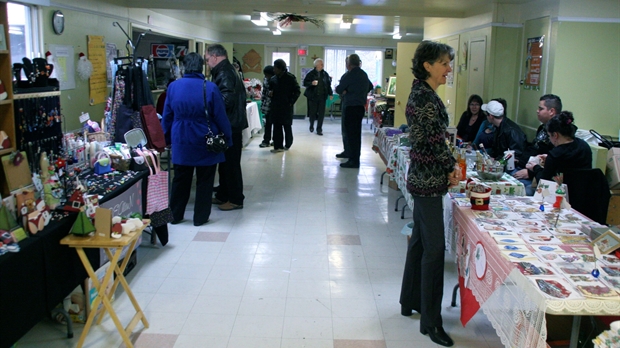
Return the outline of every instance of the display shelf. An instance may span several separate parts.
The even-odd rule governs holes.
[[[0,105],[5,105],[12,104],[13,100],[11,99],[4,99],[6,100],[1,100],[0,103]]]
[[[8,50],[0,50],[0,54],[10,54],[10,51]]]
[[[7,2],[0,2],[0,22],[4,27],[4,36],[6,43],[7,50],[0,50],[0,78],[7,94],[7,99],[0,101],[0,130],[5,132],[12,144],[11,148],[0,150],[0,155],[8,154],[16,149],[16,133],[15,126],[13,97],[14,97],[12,80],[13,74],[10,51],[10,36],[8,30],[9,29],[7,11]],[[4,189],[7,185],[3,182],[4,176],[0,174],[0,190],[4,191]],[[2,192],[3,196],[9,192]]]
[[[15,94],[14,97],[15,100],[20,99],[39,98],[55,96],[60,96],[62,92],[58,91],[53,91],[49,92],[31,93],[27,93]]]
[[[11,153],[13,150],[13,148],[8,148],[10,149],[4,149],[0,150],[0,156]]]

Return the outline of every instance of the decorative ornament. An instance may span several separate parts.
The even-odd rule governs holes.
[[[9,159],[14,166],[19,166],[23,160],[24,158],[24,157],[21,152],[17,151],[13,152],[12,152],[9,158]]]
[[[280,27],[285,27],[289,26],[294,22],[309,22],[320,28],[322,28],[324,24],[324,21],[311,17],[294,14],[288,13],[278,15],[275,19],[279,22]]]
[[[83,80],[88,80],[91,76],[93,71],[93,67],[92,64],[87,58],[84,53],[80,53],[79,58],[77,64],[77,69],[78,77]]]

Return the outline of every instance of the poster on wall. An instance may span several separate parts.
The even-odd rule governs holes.
[[[88,49],[88,59],[92,62],[93,70],[89,80],[90,93],[89,100],[89,105],[94,105],[106,102],[107,92],[107,83],[106,60],[106,46],[103,36],[99,36],[87,35]]]
[[[54,57],[54,73],[59,82],[59,90],[64,90],[75,89],[76,86],[75,81],[75,68],[74,57],[75,55],[73,46],[65,45],[59,45],[49,44],[48,49]]]
[[[301,79],[302,83],[308,73],[314,69],[315,68],[301,68]]]
[[[525,69],[526,75],[524,85],[524,89],[539,90],[540,81],[542,64],[543,52],[544,36],[531,38],[527,38],[527,55],[525,63]]]
[[[116,44],[114,43],[106,43],[106,65],[107,85],[108,87],[112,87],[113,83],[113,76],[112,69],[113,59],[118,57],[117,48]]]

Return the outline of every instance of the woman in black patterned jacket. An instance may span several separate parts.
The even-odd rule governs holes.
[[[415,77],[406,108],[407,122],[410,128],[409,139],[411,143],[410,156],[411,160],[407,180],[407,188],[414,200],[413,215],[414,226],[408,248],[400,299],[401,315],[410,316],[414,310],[421,314],[420,331],[424,335],[428,334],[433,342],[445,346],[453,346],[453,341],[442,328],[441,306],[443,295],[444,258],[445,244],[442,200],[449,186],[458,184],[458,171],[454,169],[456,163],[446,142],[445,135],[449,120],[445,106],[435,91],[441,85],[446,83],[446,76],[451,72],[450,61],[455,57],[451,46],[431,41],[423,41],[417,48],[413,61],[413,73]]]

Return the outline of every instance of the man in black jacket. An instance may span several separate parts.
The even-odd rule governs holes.
[[[212,80],[218,87],[223,97],[227,115],[231,124],[233,145],[225,151],[226,161],[219,164],[218,171],[220,183],[218,192],[213,200],[213,204],[218,204],[219,209],[225,211],[242,209],[244,200],[243,189],[243,180],[240,162],[242,149],[242,132],[248,125],[246,110],[246,94],[244,85],[235,69],[228,59],[227,51],[221,44],[215,44],[208,47],[205,59],[211,69]]]
[[[499,159],[503,158],[505,150],[513,150],[515,153],[515,158],[521,158],[526,142],[526,137],[524,133],[517,124],[505,116],[504,108],[502,104],[495,100],[491,100],[488,104],[483,104],[482,109],[492,116],[491,122],[496,129],[493,146],[489,154],[492,158]]]
[[[337,93],[343,96],[343,100],[346,132],[349,139],[348,161],[340,164],[341,168],[360,168],[360,163],[361,141],[362,127],[361,123],[364,115],[368,92],[374,88],[366,73],[360,68],[361,60],[357,54],[352,54],[347,57],[347,72],[343,75],[338,86],[336,88]]]
[[[306,88],[304,94],[307,99],[308,116],[310,124],[309,131],[314,132],[314,123],[317,122],[317,135],[322,136],[322,126],[324,118],[327,97],[333,98],[333,92],[331,86],[331,78],[327,72],[323,70],[324,66],[324,62],[321,58],[317,58],[314,62],[314,69],[307,74],[303,81],[303,86]]]

